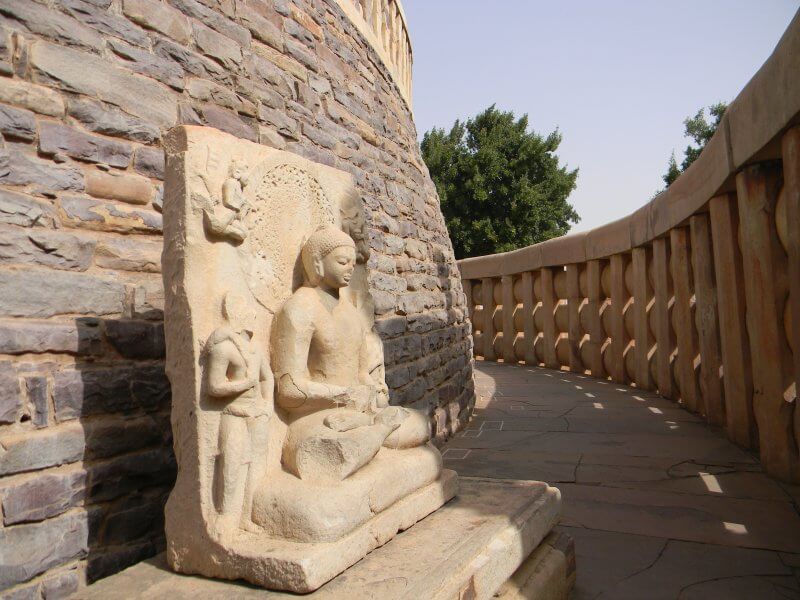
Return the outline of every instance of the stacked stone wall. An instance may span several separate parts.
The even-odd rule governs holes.
[[[0,443],[0,594],[9,598],[58,598],[159,551],[163,544],[163,503],[176,473],[169,424],[170,392],[164,372],[163,293],[160,270],[163,157],[160,145],[163,134],[176,123],[204,124],[353,173],[365,203],[370,226],[370,277],[393,402],[428,409],[440,441],[459,428],[472,408],[471,347],[463,292],[434,187],[419,153],[412,116],[379,58],[332,0],[46,0],[0,0]]]

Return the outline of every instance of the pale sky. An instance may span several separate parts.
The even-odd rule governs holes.
[[[414,50],[413,91],[414,114],[419,136],[434,126],[449,129],[455,119],[471,117],[495,102],[500,109],[529,114],[530,127],[541,134],[559,128],[564,138],[558,152],[561,162],[580,169],[577,187],[569,199],[583,219],[572,231],[589,229],[626,215],[646,203],[663,184],[661,179],[673,148],[679,161],[689,140],[683,138],[683,120],[701,107],[732,100],[769,56],[800,4],[792,0],[493,0],[403,0]]]

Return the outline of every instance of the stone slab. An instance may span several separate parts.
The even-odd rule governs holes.
[[[558,520],[561,504],[559,491],[542,482],[501,480],[461,477],[459,495],[440,509],[368,555],[354,566],[307,597],[315,599],[347,598],[414,599],[425,598],[436,599],[468,597],[478,600],[491,598],[545,539]],[[265,590],[240,582],[227,582],[173,573],[168,569],[164,556],[160,555],[101,581],[79,592],[74,598],[105,600],[140,598],[145,599],[169,598],[175,600],[202,598],[274,599],[296,597],[295,595]],[[545,561],[525,568],[522,587],[532,581],[540,582],[544,589],[559,589],[559,583],[549,583],[550,578],[568,578],[571,572],[569,543],[552,540],[548,542],[563,559],[549,551],[540,553],[537,560]],[[565,596],[544,596],[551,599]]]

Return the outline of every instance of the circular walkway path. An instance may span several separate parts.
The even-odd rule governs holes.
[[[473,421],[444,447],[445,465],[466,476],[543,480],[561,489],[564,503],[560,529],[575,538],[577,562],[577,582],[572,599],[591,599],[800,599],[800,487],[780,483],[765,475],[756,458],[728,441],[722,433],[667,399],[614,383],[547,369],[476,361],[477,405]]]

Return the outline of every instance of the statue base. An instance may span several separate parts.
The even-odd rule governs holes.
[[[223,544],[208,537],[204,531],[192,531],[188,524],[184,522],[184,532],[173,528],[168,538],[167,561],[176,572],[230,580],[242,579],[265,588],[303,593],[315,590],[358,561],[373,550],[435,511],[456,495],[458,488],[458,475],[453,471],[445,469],[437,480],[417,490],[381,511],[346,535],[334,541],[306,543],[267,537],[262,534],[242,531]]]
[[[314,599],[377,598],[383,600],[472,598],[476,600],[529,598],[566,599],[574,581],[575,566],[573,546],[567,535],[550,532],[559,519],[561,503],[559,490],[541,482],[500,480],[464,477],[459,480],[459,496],[368,555],[309,596]],[[76,598],[112,600],[125,598],[191,600],[198,598],[278,599],[296,597],[282,592],[273,592],[241,582],[230,582],[176,574],[168,568],[163,554],[79,591]],[[304,573],[311,578],[333,557],[303,544],[287,544],[282,548],[283,576]],[[381,544],[381,536],[391,537],[403,522],[399,505],[392,521],[370,522],[342,544],[330,544],[329,548],[348,555],[363,554],[365,545],[352,551],[346,546],[361,543],[373,548]],[[276,553],[271,575],[279,574],[280,563]],[[455,473],[446,470],[442,477],[455,479]],[[305,553],[301,556],[297,547],[304,547]]]

